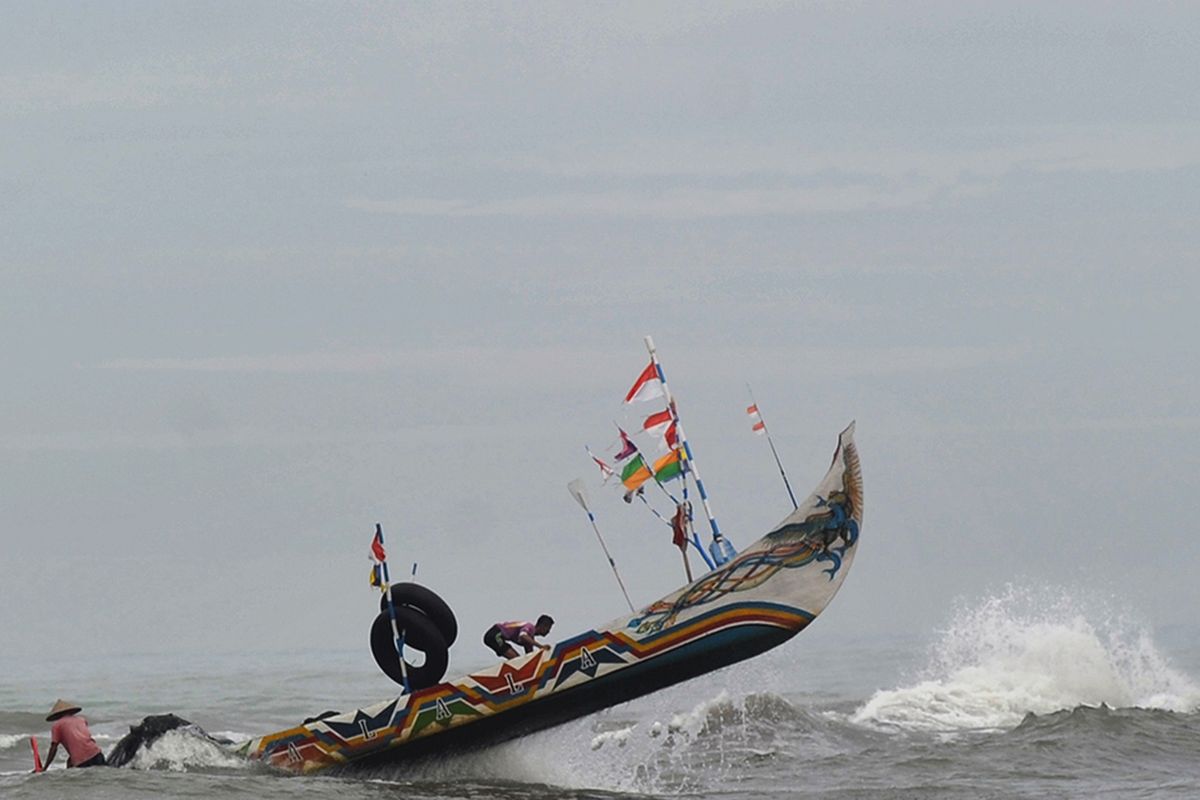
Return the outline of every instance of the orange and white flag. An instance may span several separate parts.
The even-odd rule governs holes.
[[[755,434],[762,435],[765,433],[765,425],[759,412],[756,404],[751,404],[746,410],[752,421],[752,429]]]

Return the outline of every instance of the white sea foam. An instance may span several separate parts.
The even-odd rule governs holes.
[[[688,697],[695,692],[695,686],[674,688],[643,698],[637,705],[621,707],[513,741],[440,761],[422,762],[393,770],[385,768],[376,773],[379,778],[426,781],[506,781],[608,791],[659,792],[695,791],[726,772],[722,764],[694,765],[696,758],[720,761],[721,753],[695,754],[690,746],[705,739],[715,721],[739,712],[742,700],[733,700],[724,689],[699,702]],[[690,711],[676,712],[682,701],[690,703]]]
[[[736,779],[746,767],[748,759],[771,754],[772,749],[753,746],[753,734],[745,724],[754,714],[746,707],[751,698],[736,696],[724,688],[697,703],[694,699],[696,687],[693,683],[642,699],[637,706],[617,709],[613,713],[572,724],[577,729],[585,724],[594,731],[601,726],[613,726],[592,735],[590,753],[580,753],[575,732],[569,731],[538,741],[546,747],[532,750],[555,765],[553,772],[542,766],[542,780],[555,785],[643,793],[701,792],[713,785]],[[617,721],[626,714],[638,714],[640,719],[633,723]],[[674,711],[682,701],[691,701],[688,711]]]
[[[25,734],[0,734],[0,750],[12,748],[28,740],[29,735]]]
[[[619,747],[624,747],[628,741],[630,735],[634,730],[635,724],[618,730],[605,731],[593,737],[591,744],[591,750],[597,750],[606,745],[615,745]]]
[[[234,755],[216,743],[183,729],[168,731],[149,746],[138,752],[130,765],[137,769],[164,769],[174,771],[184,771],[197,768],[247,768],[248,762],[244,759]]]
[[[673,715],[667,730],[672,733],[683,733],[693,736],[699,734],[703,729],[710,715],[715,709],[732,706],[732,702],[727,691],[722,690],[715,697],[697,704],[690,711]]]
[[[1114,619],[1098,602],[1081,602],[1066,592],[1026,591],[1011,587],[1003,593],[958,613],[935,647],[925,676],[911,685],[877,692],[851,716],[853,722],[880,727],[934,731],[1007,728],[1018,724],[1027,712],[1042,714],[1083,705],[1150,708],[1185,711],[1200,705],[1200,688],[1169,665],[1145,630],[1127,620]]]

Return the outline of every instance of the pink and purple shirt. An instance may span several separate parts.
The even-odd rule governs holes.
[[[536,634],[534,624],[530,622],[516,621],[511,621],[507,622],[501,622],[496,624],[500,631],[504,639],[512,642],[519,643],[521,634],[525,633],[532,639]]]

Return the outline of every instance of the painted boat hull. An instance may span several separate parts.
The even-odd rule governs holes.
[[[791,638],[814,620],[838,591],[853,560],[862,519],[862,483],[852,425],[841,434],[830,470],[814,493],[766,536],[743,550],[733,560],[638,612],[557,643],[550,652],[535,651],[461,678],[351,712],[257,738],[241,746],[239,753],[283,769],[305,773],[328,769],[382,767],[433,755],[448,755],[530,734],[653,692],[762,653]]]
[[[520,706],[502,714],[495,714],[468,725],[450,728],[436,736],[421,737],[400,749],[387,748],[353,762],[354,769],[388,766],[401,761],[456,753],[497,744],[556,726],[621,703],[626,702],[761,653],[783,642],[795,633],[768,626],[745,626],[712,636],[712,647],[708,641],[683,647],[675,652],[598,680],[596,685],[587,684],[549,695],[541,701]]]

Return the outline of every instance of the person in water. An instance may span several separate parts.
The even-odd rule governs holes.
[[[535,623],[516,621],[495,623],[484,635],[483,642],[499,656],[507,659],[514,658],[518,655],[512,644],[520,645],[527,654],[536,648],[548,651],[549,645],[537,642],[534,637],[548,635],[555,621],[548,614],[541,614]]]
[[[51,730],[51,745],[43,768],[48,769],[56,757],[60,744],[65,748],[68,757],[67,768],[80,768],[106,765],[105,757],[91,735],[86,719],[78,713],[82,710],[80,705],[59,699],[52,708],[45,720],[53,723]]]

